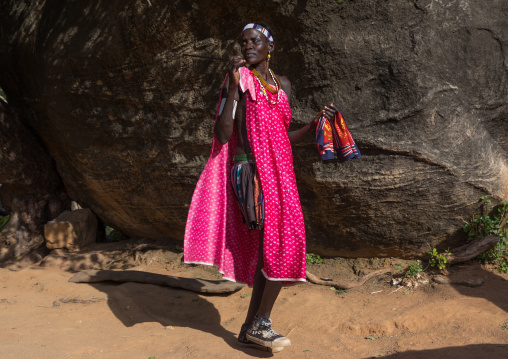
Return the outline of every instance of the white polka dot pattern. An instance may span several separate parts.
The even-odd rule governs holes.
[[[268,279],[290,282],[305,281],[306,247],[304,222],[294,172],[292,151],[287,132],[291,118],[291,113],[286,94],[282,93],[281,99],[276,107],[272,109],[266,99],[260,92],[260,87],[254,79],[251,71],[240,67],[242,88],[247,90],[247,99],[246,118],[249,141],[255,157],[265,200],[265,216],[263,246],[264,267],[262,272]],[[217,141],[214,134],[211,155],[200,177],[194,193],[189,212],[185,234],[184,253],[185,262],[215,265],[226,279],[252,284],[258,257],[259,230],[249,231],[242,221],[241,214],[228,178],[236,145],[236,133],[233,133],[229,142],[224,145]]]

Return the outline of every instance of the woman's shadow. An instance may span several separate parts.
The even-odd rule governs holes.
[[[111,310],[115,315],[125,326],[130,327],[138,323],[151,322],[157,322],[166,327],[172,326],[177,327],[187,327],[210,333],[222,339],[232,348],[250,355],[262,358],[271,357],[272,353],[268,353],[252,348],[245,348],[239,345],[235,333],[226,330],[221,324],[221,316],[217,309],[205,298],[209,295],[200,294],[186,290],[149,284],[130,282],[119,284],[112,282],[101,282],[88,284],[107,295],[107,302]],[[226,293],[220,296],[228,296]]]

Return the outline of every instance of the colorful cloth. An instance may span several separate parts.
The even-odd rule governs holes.
[[[264,222],[264,199],[259,178],[254,159],[248,159],[248,155],[236,155],[234,159],[234,165],[231,170],[231,183],[243,217],[244,223],[248,226],[250,230],[261,229]]]
[[[265,215],[263,245],[264,268],[261,270],[267,279],[288,282],[305,281],[306,257],[305,228],[294,172],[292,151],[287,132],[292,117],[286,93],[282,93],[278,104],[272,108],[260,91],[260,87],[249,68],[241,67],[240,72],[240,87],[246,94],[246,123],[248,138],[255,158],[265,202]],[[190,207],[185,234],[184,255],[186,263],[208,264],[217,266],[226,279],[242,282],[252,285],[258,258],[259,230],[250,231],[242,222],[242,217],[234,195],[232,186],[228,184],[227,178],[231,167],[236,145],[236,134],[234,130],[231,139],[222,146],[214,135],[211,154],[197,184]],[[268,94],[273,102],[277,95]]]
[[[357,147],[353,138],[341,113],[337,112],[334,119],[333,127],[323,114],[319,119],[316,131],[316,143],[322,161],[327,160],[334,159],[334,148],[337,152],[337,156],[340,162],[342,162],[354,158],[360,158],[361,154]]]
[[[269,31],[268,29],[267,29],[263,26],[259,24],[253,23],[249,23],[243,28],[242,32],[248,29],[252,28],[257,30],[267,37],[268,41],[272,42],[274,41],[273,36]]]

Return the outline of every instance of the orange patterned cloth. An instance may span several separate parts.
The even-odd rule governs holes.
[[[339,161],[342,162],[354,158],[360,158],[361,154],[357,147],[355,142],[341,113],[337,112],[332,125],[323,115],[319,118],[316,130],[316,143],[322,161],[323,160],[327,160],[334,159],[334,153],[336,150]]]

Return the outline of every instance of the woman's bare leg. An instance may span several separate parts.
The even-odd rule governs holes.
[[[266,280],[266,282],[263,294],[259,308],[256,315],[260,318],[265,318],[269,320],[273,306],[279,294],[282,287],[283,283],[282,281],[274,281]]]
[[[254,278],[252,295],[245,322],[246,324],[250,324],[253,320],[256,314],[262,318],[269,318],[274,304],[278,296],[283,285],[283,281],[271,281],[266,279],[261,271],[264,265],[263,258],[263,229],[260,232],[260,242],[258,254],[258,262]]]
[[[245,323],[241,328],[245,331],[245,339],[253,342],[261,346],[269,348],[273,352],[281,351],[283,347],[291,344],[290,340],[272,330],[270,316],[274,304],[279,294],[283,284],[283,281],[273,281],[266,279],[261,271],[263,268],[263,233],[261,230],[260,237],[260,243],[258,255],[258,261],[253,286],[253,291]],[[240,334],[239,340],[244,337]]]
[[[258,261],[255,273],[253,284],[253,290],[246,318],[244,323],[249,325],[253,320],[258,311],[263,295],[265,289],[265,285],[267,281],[261,271],[264,265],[263,258],[263,230],[260,230],[260,241],[258,253]]]

